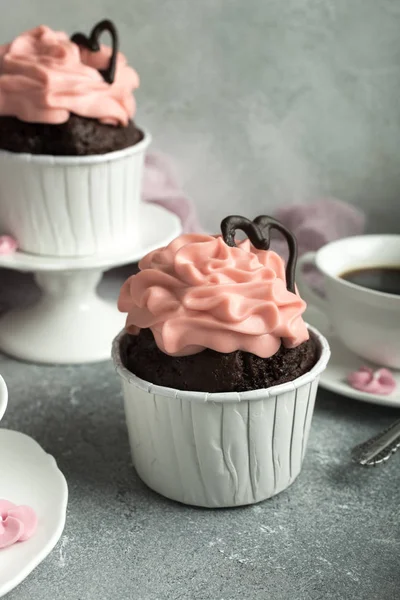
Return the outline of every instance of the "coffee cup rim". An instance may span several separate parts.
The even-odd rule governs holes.
[[[364,294],[365,295],[388,299],[396,303],[400,302],[400,296],[381,291],[363,287],[348,281],[342,278],[339,273],[333,274],[327,271],[322,264],[323,255],[326,254],[334,248],[347,243],[356,243],[362,240],[364,241],[369,239],[370,241],[385,240],[398,240],[400,245],[400,234],[395,234],[389,233],[387,234],[363,234],[356,236],[350,236],[329,242],[323,246],[316,252],[315,261],[318,268],[325,277],[337,282],[346,287]],[[352,266],[347,267],[348,270],[360,268],[356,265]],[[398,266],[400,267],[400,254],[399,256]],[[372,262],[371,267],[375,266]],[[383,265],[375,265],[377,267]],[[343,269],[342,273],[346,271]]]

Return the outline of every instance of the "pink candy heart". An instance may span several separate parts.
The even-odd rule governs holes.
[[[4,499],[0,499],[0,549],[8,547],[15,543],[28,540],[35,532],[37,525],[37,516],[35,512],[31,507],[22,505],[18,506]]]
[[[356,389],[370,394],[387,395],[393,392],[397,384],[392,374],[388,369],[382,368],[375,371],[368,367],[363,366],[358,370],[349,374],[347,380],[350,386]]]
[[[5,548],[12,545],[20,540],[21,535],[23,535],[24,527],[21,521],[12,517],[8,517],[4,522],[0,522],[0,549]]]
[[[4,236],[0,236],[0,254],[3,255],[10,254],[16,251],[16,250],[18,246],[17,242],[11,236],[3,235]]]

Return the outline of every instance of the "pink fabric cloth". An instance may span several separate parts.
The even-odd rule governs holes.
[[[340,238],[360,234],[364,231],[365,223],[365,216],[363,212],[342,201],[331,198],[325,198],[306,204],[287,206],[279,209],[275,212],[274,216],[285,224],[297,236],[300,255],[308,251],[315,251],[327,243]],[[145,171],[143,187],[143,200],[156,203],[177,214],[181,219],[184,233],[198,233],[203,231],[197,216],[197,212],[193,203],[181,189],[172,163],[168,157],[157,152],[147,154],[145,162]],[[275,239],[273,247],[282,255],[287,257],[287,250],[286,243],[280,239]],[[263,213],[268,214],[271,212],[266,205]]]
[[[337,239],[363,233],[365,225],[365,216],[363,212],[339,200],[331,198],[326,198],[307,204],[287,206],[277,210],[274,216],[295,234],[298,242],[300,255],[309,251],[315,251],[324,245]]]
[[[299,256],[310,251],[316,251],[324,245],[337,239],[363,234],[366,220],[364,212],[342,201],[331,198],[326,198],[307,204],[287,206],[277,210],[274,216],[279,220],[295,234],[298,242]],[[323,296],[323,279],[320,273],[314,268],[310,266],[305,272],[308,283]],[[287,258],[287,246],[285,241],[278,237],[273,243],[272,247],[282,256]]]
[[[198,233],[203,231],[198,219],[196,210],[193,202],[185,195],[180,186],[172,163],[168,157],[158,152],[155,152],[146,154],[142,196],[144,201],[148,202],[152,202],[161,206],[176,214],[181,220],[183,229],[183,233]]]

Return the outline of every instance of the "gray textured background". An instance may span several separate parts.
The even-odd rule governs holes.
[[[269,210],[282,202],[304,201],[322,195],[332,195],[358,204],[369,210],[371,230],[399,231],[400,151],[400,3],[396,0],[234,0],[83,0],[12,0],[1,17],[0,39],[6,41],[21,31],[41,23],[72,32],[78,29],[89,30],[96,20],[108,16],[114,19],[121,31],[122,49],[141,75],[142,85],[137,97],[139,108],[137,121],[152,130],[155,148],[170,152],[177,160],[186,189],[195,199],[205,226],[214,231],[219,220],[229,212],[243,211],[250,215]]]

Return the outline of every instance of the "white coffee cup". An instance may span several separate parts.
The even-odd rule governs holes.
[[[365,235],[342,239],[325,245],[317,252],[308,252],[299,259],[297,278],[300,293],[306,302],[322,310],[329,320],[337,335],[348,348],[359,356],[377,364],[400,370],[400,295],[386,293],[359,286],[342,279],[341,275],[352,270],[381,267],[393,267],[400,268],[400,235]],[[324,276],[326,298],[322,297],[312,289],[304,276],[304,265],[315,265]]]
[[[0,374],[0,420],[1,420],[5,412],[7,407],[8,397],[8,392],[4,379],[3,379]]]

